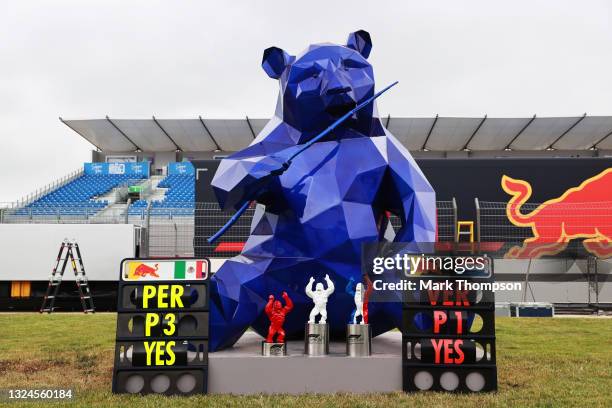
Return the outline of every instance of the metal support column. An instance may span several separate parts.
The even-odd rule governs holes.
[[[458,220],[457,210],[457,206],[455,197],[452,198],[453,214],[453,241],[458,242],[457,226]]]
[[[131,198],[128,198],[125,213],[124,223],[127,224],[129,223],[129,208],[131,204]]]
[[[144,240],[146,244],[144,249],[145,254],[144,258],[150,256],[150,216],[151,202],[149,202],[146,208],[145,229],[145,238]]]
[[[478,251],[479,252],[480,252],[481,232],[481,216],[480,209],[479,200],[476,196],[475,198],[476,218],[476,240]]]

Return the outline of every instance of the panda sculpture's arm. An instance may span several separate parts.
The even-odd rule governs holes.
[[[395,237],[394,242],[431,243],[436,242],[436,201],[435,192],[418,166],[405,147],[391,135],[388,135],[387,144],[388,163],[389,169],[386,188],[389,193],[387,197],[387,204],[389,209],[401,218],[402,225]]]
[[[238,209],[246,202],[254,200],[268,192],[270,186],[288,167],[287,159],[298,148],[292,140],[287,136],[281,125],[266,134],[265,129],[250,146],[223,159],[220,164],[211,183],[220,206],[224,209]]]

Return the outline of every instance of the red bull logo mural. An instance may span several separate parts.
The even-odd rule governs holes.
[[[522,208],[532,194],[532,187],[527,181],[514,179],[506,175],[502,177],[501,185],[505,192],[512,196],[506,207],[506,214],[511,223],[516,226],[531,228],[533,236],[524,240],[522,246],[514,246],[506,253],[505,258],[535,258],[547,255],[556,255],[565,249],[571,240],[583,239],[582,244],[588,252],[600,258],[608,258],[612,256],[612,167],[582,182],[579,186],[570,188],[559,197],[546,201],[529,213],[523,213]]]

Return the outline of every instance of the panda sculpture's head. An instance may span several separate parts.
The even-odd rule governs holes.
[[[372,47],[370,36],[366,31],[361,30],[350,34],[346,46],[326,43],[311,45],[298,57],[291,56],[280,48],[272,47],[265,50],[262,62],[263,69],[271,78],[279,80],[281,90],[276,115],[284,121],[301,132],[319,132],[360,103],[373,95],[375,86],[372,66],[367,60]],[[361,110],[352,121],[354,125],[371,123],[374,107],[370,105]]]

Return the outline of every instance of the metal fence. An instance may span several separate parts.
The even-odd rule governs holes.
[[[231,217],[235,211],[225,211],[221,210],[217,203],[197,203],[195,215],[196,235],[194,239],[193,246],[197,256],[214,257],[221,257],[232,256],[240,252],[243,244],[247,239],[250,234],[251,225],[256,209],[255,204],[248,208],[245,212],[215,244],[209,244],[206,240],[220,229]],[[262,212],[265,207],[261,206]]]
[[[176,208],[149,207],[136,209],[128,204],[115,204],[98,211],[80,204],[47,207],[49,214],[41,214],[19,208],[4,209],[0,217],[0,223],[112,224],[133,224],[139,227],[139,233],[143,236],[139,239],[141,256],[171,257],[188,256],[226,257],[233,256],[240,252],[244,243],[249,236],[252,220],[255,213],[255,206],[250,207],[236,223],[215,244],[210,244],[205,240],[220,229],[235,212],[221,210],[217,203],[189,203]],[[454,201],[437,201],[438,241],[453,241],[455,234],[457,208]],[[389,221],[396,232],[401,226],[401,220],[392,214]]]
[[[82,202],[73,204],[67,203],[55,205],[47,205],[34,208],[32,207],[23,207],[5,208],[1,210],[0,223],[15,224],[105,224],[128,223],[126,211],[128,204],[117,204],[99,208]],[[92,203],[96,203],[95,199]]]
[[[437,227],[438,241],[449,242],[455,241],[457,236],[457,207],[455,198],[450,201],[437,201]]]
[[[457,208],[455,199],[454,198],[450,201],[436,201],[437,223],[437,233],[438,241],[449,242],[454,241],[456,236],[457,214]],[[394,215],[390,215],[390,222],[395,232],[397,232],[401,226],[401,219]]]
[[[511,223],[508,219],[506,211],[507,202],[494,202],[480,201],[476,200],[477,217],[476,228],[477,241],[482,242],[516,242],[521,241],[530,236],[530,228],[519,227]],[[537,205],[525,204],[520,211],[527,212],[531,211],[537,207]]]

